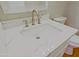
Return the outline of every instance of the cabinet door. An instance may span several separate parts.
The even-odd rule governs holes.
[[[68,45],[68,40],[66,41],[59,46],[53,51],[50,53],[49,53],[48,57],[62,57],[64,53],[65,49]]]

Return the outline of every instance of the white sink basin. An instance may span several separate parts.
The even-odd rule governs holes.
[[[60,29],[58,29],[47,23],[46,24],[42,24],[37,26],[35,26],[31,28],[22,30],[21,34],[23,34],[21,35],[27,38],[32,38],[32,39],[34,42],[37,41],[41,43],[45,43],[43,42],[48,41],[46,42],[50,41],[51,38],[54,39],[60,38],[59,39],[63,36],[64,32]],[[43,40],[43,41],[42,42],[42,40]]]
[[[27,40],[34,44],[31,45],[35,45],[33,47],[37,46],[36,47],[35,51],[36,50],[35,52],[37,57],[38,55],[39,57],[39,52],[37,51],[40,51],[40,55],[42,53],[43,54],[47,53],[49,49],[50,51],[51,48],[55,48],[55,44],[56,46],[60,40],[58,39],[62,39],[62,36],[64,39],[64,32],[60,29],[56,28],[53,26],[47,23],[45,24],[41,24],[37,26],[34,26],[34,27],[22,30],[21,35],[27,39],[29,39]],[[46,52],[43,51],[46,50]],[[53,45],[52,46],[52,44],[53,44]]]

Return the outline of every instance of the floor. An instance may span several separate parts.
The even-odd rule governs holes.
[[[79,48],[74,48],[73,50],[73,54],[71,55],[67,55],[69,54],[64,53],[63,57],[79,57]]]

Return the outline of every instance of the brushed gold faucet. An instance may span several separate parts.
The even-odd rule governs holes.
[[[35,21],[34,16],[38,15],[37,16],[38,18],[38,24],[40,24],[39,12],[38,14],[37,11],[34,9],[32,12],[32,25],[35,25]],[[35,15],[35,14],[36,14],[36,15]]]

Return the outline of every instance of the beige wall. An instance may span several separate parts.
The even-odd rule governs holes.
[[[76,1],[72,2],[69,2],[67,8],[66,15],[68,18],[67,22],[69,22],[67,24],[75,28],[79,29],[79,1],[74,2]]]
[[[26,18],[26,17],[29,17],[32,16],[32,11],[28,11],[28,12],[20,12],[20,13],[14,13],[14,14],[4,14],[1,8],[0,8],[0,21],[5,21],[5,20],[12,20],[12,19],[17,19],[17,18]],[[39,11],[41,15],[46,14],[47,13],[47,10],[41,10],[41,11]],[[34,4],[34,6],[37,5],[37,2],[30,2],[31,4]],[[43,4],[44,2],[38,2],[38,4],[40,6],[40,4]],[[5,3],[5,2],[0,2],[0,3]],[[36,4],[35,3],[36,3]]]
[[[62,16],[64,16],[64,13],[66,9],[67,3],[66,1],[51,1],[49,2],[48,3],[48,7],[49,13],[51,18]]]
[[[49,10],[49,13],[51,18],[56,17],[62,16],[66,16],[68,18],[67,21],[67,25],[72,26],[74,28],[75,28],[79,29],[79,1],[58,1],[60,2],[56,1],[52,2],[50,1],[48,5],[49,7],[48,6]],[[79,33],[78,32],[78,34],[79,34]]]
[[[64,14],[64,12],[66,9],[67,2],[61,1],[56,1],[58,2],[54,1],[49,1],[51,2],[48,2],[48,12],[51,18],[56,17],[63,16]],[[31,13],[27,12],[28,13],[25,12],[23,13],[11,14],[5,15],[1,15],[0,19],[1,21],[4,20],[8,20],[6,19],[10,20],[9,19],[22,18],[27,16],[31,16]],[[47,11],[43,11],[42,10],[43,14],[47,12]],[[32,2],[31,1],[31,3],[32,3]],[[34,2],[33,1],[33,3],[34,3]],[[44,3],[44,2],[43,1],[43,3]]]

